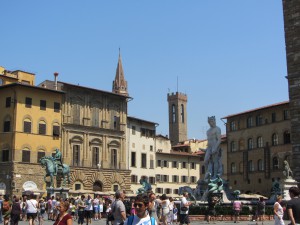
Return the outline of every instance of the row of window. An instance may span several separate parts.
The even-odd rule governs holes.
[[[178,194],[179,192],[179,190],[177,189],[173,189],[173,190],[170,188],[164,188],[166,189],[160,188],[156,188],[156,191],[154,192],[161,194]]]
[[[169,168],[169,164],[170,162],[166,160],[157,160],[157,167],[162,167],[162,168],[164,167]],[[173,161],[171,162],[172,168],[179,168],[179,162],[177,161]],[[186,162],[181,162],[181,168],[188,168],[188,163]],[[190,169],[196,169],[196,163],[194,162],[189,163],[190,165]]]
[[[173,125],[174,123],[178,123],[177,122],[178,115],[176,113],[177,109],[176,111],[177,106],[174,104],[172,104],[172,110],[171,108],[172,116],[172,121]],[[184,110],[184,106],[182,103],[180,106],[180,122],[183,123],[184,123],[185,119]]]
[[[30,149],[26,148],[21,151],[22,156],[21,157],[21,162],[25,162],[30,163],[31,161],[31,153]],[[9,149],[3,149],[2,152],[2,162],[6,162],[10,161],[10,153]],[[38,151],[37,154],[36,163],[38,163],[40,159],[46,155],[45,152],[46,151]],[[54,152],[53,154],[55,154]]]
[[[141,168],[147,168],[147,154],[145,153],[141,153]],[[136,156],[136,152],[131,152],[131,167],[137,167]],[[150,159],[150,169],[153,169],[154,167],[154,160],[152,159]]]
[[[25,97],[25,107],[28,108],[32,108],[32,98],[28,97]],[[6,97],[5,107],[7,108],[11,107],[11,104],[14,103],[15,99],[14,102],[11,97]],[[45,100],[40,100],[40,110],[46,110],[47,106],[47,101]],[[54,112],[60,112],[60,103],[56,102],[55,101],[53,106]]]
[[[254,117],[250,116],[247,118],[246,123],[246,127],[249,128],[256,126],[260,126],[264,124],[268,124],[269,123],[267,118],[266,117],[264,121],[263,118],[263,116],[259,114],[255,118],[255,124],[254,121]],[[230,131],[235,131],[239,129],[240,129],[240,123],[236,121],[231,121],[230,124]],[[290,118],[289,114],[289,110],[283,110],[282,114],[282,118],[283,120],[287,120]],[[277,114],[274,111],[271,115],[271,123],[273,123],[279,121],[278,118]]]
[[[264,160],[260,159],[259,159],[256,164],[257,165],[255,168],[255,163],[251,160],[248,161],[248,165],[247,166],[248,172],[260,171],[264,171],[265,170],[264,165],[265,167]],[[231,169],[231,173],[243,172],[243,164],[242,161],[239,165],[239,170],[238,172],[236,163],[232,162],[230,167]],[[272,162],[272,168],[273,170],[277,170],[281,167],[279,165],[279,161],[278,157],[273,157]],[[288,159],[287,157],[286,159]]]
[[[40,135],[46,135],[47,133],[47,125],[45,121],[42,120],[38,122],[38,132],[36,132]],[[26,118],[23,122],[23,132],[26,133],[32,133],[32,123],[30,119],[28,118]],[[54,123],[54,124],[52,127],[52,135],[57,137],[60,136],[60,127],[58,123]],[[8,117],[4,122],[3,131],[4,132],[11,132],[11,121]]]
[[[166,175],[158,174],[154,177],[149,176],[149,183],[152,184],[165,182],[180,183],[188,183],[190,180],[190,183],[196,183],[197,181],[197,177],[195,176],[189,176],[191,177],[186,176],[172,175]],[[138,183],[138,176],[136,175],[131,175],[131,182],[134,183]],[[171,177],[171,180],[168,179]],[[182,179],[179,179],[180,178]]]
[[[150,137],[154,138],[156,135],[156,134],[155,130],[153,130],[145,128],[140,128],[140,136],[143,137]],[[132,126],[132,135],[135,135],[136,133],[136,126]]]
[[[239,141],[239,146],[238,147],[237,145],[235,141],[230,142],[230,151],[233,152],[238,150],[238,148],[239,147],[239,149],[244,149],[244,141],[242,140]],[[256,138],[256,148],[262,148],[266,145],[264,145],[264,141],[262,136],[260,136]],[[283,134],[283,144],[289,144],[290,142],[290,133],[289,131],[285,131]],[[276,146],[279,145],[279,137],[277,133],[273,133],[271,139],[272,137],[272,146]],[[250,150],[255,148],[254,142],[253,138],[249,138],[247,141],[247,149]]]

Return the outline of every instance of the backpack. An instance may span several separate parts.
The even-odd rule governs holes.
[[[127,225],[132,225],[134,217],[134,215],[132,215],[128,217]],[[151,225],[155,225],[155,218],[154,217],[150,217],[151,223]]]
[[[5,201],[4,200],[3,205],[2,207],[3,211],[8,211],[10,209],[10,205],[9,201]]]

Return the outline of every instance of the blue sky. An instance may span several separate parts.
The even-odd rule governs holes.
[[[1,10],[0,65],[9,70],[21,70],[36,73],[36,85],[47,79],[53,79],[53,72],[59,72],[59,80],[103,90],[110,91],[115,74],[120,47],[125,77],[128,83],[129,93],[134,99],[129,104],[128,111],[131,116],[159,123],[156,133],[168,135],[168,116],[167,93],[179,91],[188,94],[188,138],[204,139],[208,128],[207,117],[213,115],[217,117],[217,124],[225,134],[224,123],[219,119],[228,115],[288,100],[288,90],[284,34],[282,4],[281,0],[195,0],[181,1],[177,0],[127,1],[116,0],[104,1],[97,0],[81,1],[71,0],[29,1],[4,1],[0,2]]]

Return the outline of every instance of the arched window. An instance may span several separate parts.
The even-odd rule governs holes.
[[[111,168],[118,169],[117,160],[117,149],[111,149]]]
[[[264,147],[263,144],[263,139],[260,135],[257,139],[257,147],[259,148],[263,148]]]
[[[172,106],[172,123],[176,123],[176,108],[174,103]]]
[[[248,140],[248,148],[249,150],[253,149],[253,140],[254,139],[250,138]]]
[[[46,133],[46,122],[44,121],[39,121],[39,124],[38,131],[40,135],[45,135]]]
[[[184,106],[185,105],[181,104],[181,121],[183,124],[185,119],[183,118],[185,117],[184,112]]]
[[[278,157],[273,157],[273,161],[272,159],[273,163],[273,169],[275,170],[279,169],[279,162]]]
[[[262,159],[259,159],[258,162],[258,171],[264,171],[264,164]]]
[[[283,135],[284,143],[284,144],[288,144],[291,143],[290,140],[290,132],[289,131],[285,131]]]
[[[24,133],[31,133],[31,120],[28,118],[26,118],[23,122],[23,127]]]
[[[276,133],[275,132],[272,136],[272,146],[274,146],[278,145],[278,134]]]
[[[231,173],[236,173],[237,172],[236,169],[236,164],[235,163],[231,163]]]
[[[97,180],[97,181],[94,182],[93,187],[93,191],[97,192],[98,190],[99,192],[103,191],[103,187],[102,182]]]
[[[22,162],[26,162],[30,163],[30,149],[26,148],[25,147],[22,151]]]

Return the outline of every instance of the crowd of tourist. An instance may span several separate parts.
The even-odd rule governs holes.
[[[18,221],[28,221],[29,225],[43,225],[45,220],[53,221],[53,225],[72,225],[74,220],[80,225],[84,224],[88,225],[95,221],[105,218],[107,225],[177,225],[190,224],[189,213],[189,209],[192,203],[188,201],[188,193],[184,192],[180,202],[176,205],[172,197],[168,197],[164,194],[156,197],[155,193],[139,194],[132,198],[128,199],[124,191],[117,191],[113,197],[102,198],[98,195],[94,198],[90,195],[81,195],[80,197],[64,199],[52,197],[48,199],[42,198],[37,198],[33,195],[20,197],[14,196],[10,199],[7,195],[0,196],[0,223],[4,222],[4,225],[18,225]],[[282,201],[282,196],[278,196],[273,207],[275,225],[284,225],[284,212],[286,210],[292,225],[300,224],[300,189],[296,187],[289,188],[290,201]],[[260,198],[256,205],[256,209],[253,221],[259,222],[264,223],[264,219],[266,203],[263,198]],[[232,207],[234,214],[234,222],[238,223],[243,204],[241,200],[233,201]],[[213,207],[208,207],[207,218],[208,224],[215,215],[214,204]]]

